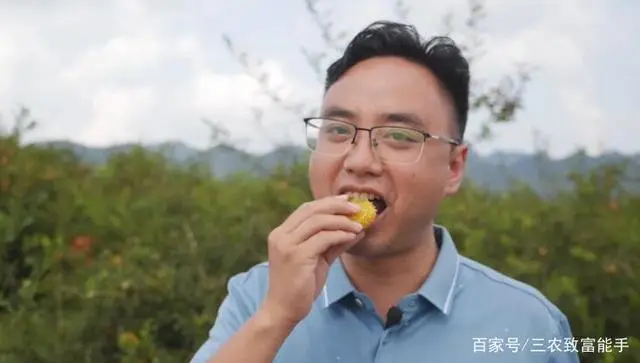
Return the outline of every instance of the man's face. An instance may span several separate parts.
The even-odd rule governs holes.
[[[424,241],[440,204],[445,197],[456,192],[462,179],[466,153],[465,147],[461,146],[454,149],[448,143],[428,138],[418,161],[414,163],[393,163],[380,160],[372,149],[368,132],[359,131],[355,142],[346,154],[336,157],[312,153],[309,165],[309,175],[312,193],[316,199],[351,191],[366,190],[374,191],[384,197],[387,207],[361,241],[348,252],[355,255],[378,257],[403,252]],[[382,125],[409,127],[435,135],[454,138],[453,105],[439,85],[437,79],[426,68],[398,57],[377,57],[359,63],[353,67],[326,92],[323,102],[321,116],[344,121],[366,128]]]

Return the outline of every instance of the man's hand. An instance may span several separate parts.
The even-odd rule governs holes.
[[[309,313],[326,280],[329,268],[337,257],[357,242],[364,234],[360,224],[349,219],[348,216],[359,211],[359,206],[348,202],[346,194],[317,200],[303,204],[280,225],[271,232],[268,239],[269,269],[269,286],[263,309],[275,319],[285,324],[295,325]]]
[[[214,363],[248,362],[261,363],[272,362],[281,346],[294,328],[310,311],[326,280],[329,267],[337,257],[360,240],[363,235],[362,226],[347,217],[358,212],[359,206],[349,203],[346,196],[334,196],[306,203],[301,206],[280,225],[271,232],[268,239],[269,267],[269,285],[267,295],[262,305],[240,329],[223,344],[207,362]]]

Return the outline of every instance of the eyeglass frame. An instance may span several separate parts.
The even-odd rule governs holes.
[[[421,144],[419,153],[415,160],[410,162],[401,162],[391,161],[392,163],[409,164],[416,163],[421,157],[427,139],[432,139],[447,143],[454,147],[461,146],[462,142],[456,139],[432,134],[418,129],[402,126],[396,126],[382,125],[366,128],[359,127],[353,123],[342,120],[340,120],[330,117],[324,117],[319,116],[315,117],[304,117],[303,121],[308,128],[310,122],[314,120],[328,120],[343,123],[353,127],[355,130],[353,137],[350,144],[354,144],[359,131],[367,131],[369,135],[369,145],[375,150],[374,140],[372,135],[373,131],[377,129],[392,128],[418,132],[423,135],[423,140]],[[317,154],[325,155],[340,156],[346,154],[350,148],[347,147],[343,154],[336,154],[336,155],[319,153]],[[307,141],[305,143],[309,149],[310,148]],[[312,152],[316,153],[318,151],[311,149]]]

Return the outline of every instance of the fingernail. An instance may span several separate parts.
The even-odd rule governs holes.
[[[353,223],[354,227],[358,233],[362,231],[363,227],[360,223],[356,222]]]
[[[343,195],[339,195],[338,198],[343,200],[347,200],[349,196],[348,194],[341,194]]]
[[[349,203],[350,209],[351,209],[355,212],[356,212],[360,211],[361,207],[360,205],[353,203]]]

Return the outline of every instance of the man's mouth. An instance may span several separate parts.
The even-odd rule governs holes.
[[[372,202],[376,209],[378,215],[382,214],[382,212],[387,208],[387,203],[385,199],[380,195],[376,193],[366,192],[367,193],[359,192],[348,192],[347,194],[351,197],[361,198],[362,199],[366,199]]]

